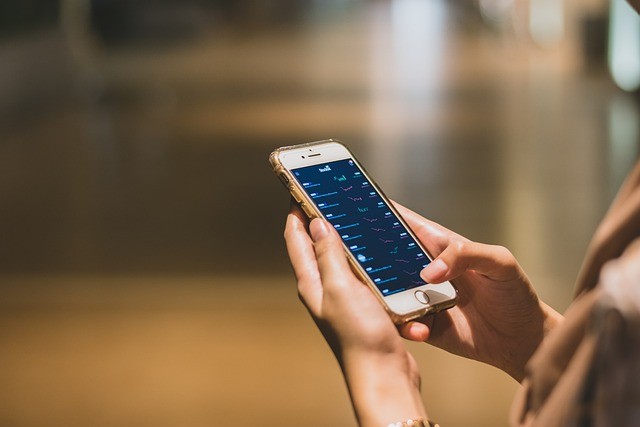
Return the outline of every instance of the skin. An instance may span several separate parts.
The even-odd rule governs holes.
[[[421,319],[396,328],[369,288],[355,277],[350,268],[337,232],[325,220],[315,219],[309,224],[302,212],[294,205],[287,219],[285,238],[288,252],[298,283],[299,296],[336,356],[348,386],[355,413],[361,426],[380,426],[411,418],[427,418],[420,394],[420,376],[415,360],[406,350],[400,336],[411,340],[428,342],[452,353],[493,365],[506,372],[518,381],[522,380],[526,363],[550,331],[562,321],[563,317],[538,299],[526,275],[512,254],[506,248],[473,242],[397,204],[395,205],[434,259],[420,274],[429,283],[454,282],[460,294],[457,306],[443,313]],[[639,273],[640,240],[636,240],[619,259],[607,262],[602,271],[602,280],[626,279],[627,283],[635,283]],[[640,0],[629,0],[630,5],[640,13]]]
[[[538,299],[523,271],[509,251],[501,247],[474,243],[432,222],[401,206],[396,205],[418,237],[436,259],[420,274],[433,284],[453,279],[459,291],[459,303],[454,309],[404,325],[398,330],[368,287],[357,279],[350,268],[339,235],[330,224],[320,219],[315,219],[309,224],[301,210],[294,206],[288,217],[285,232],[287,248],[297,281],[299,295],[336,356],[345,377],[360,426],[378,426],[402,419],[426,416],[419,392],[420,378],[414,359],[404,348],[400,334],[412,340],[429,342],[453,353],[497,366],[518,380],[523,376],[524,365],[544,336],[563,318]]]
[[[400,205],[394,204],[401,214],[435,260],[421,272],[421,278],[430,283],[441,283],[445,281],[453,281],[458,290],[459,299],[456,307],[434,316],[427,316],[419,322],[413,322],[400,328],[404,337],[415,341],[425,341],[458,355],[492,365],[506,372],[519,382],[524,376],[524,366],[546,334],[562,320],[562,316],[539,300],[528,278],[510,251],[503,247],[473,242],[431,221]]]
[[[297,207],[288,215],[285,233],[287,248],[298,284],[299,295],[338,360],[348,386],[355,413],[361,426],[379,426],[403,419],[426,417],[420,394],[420,378],[415,360],[405,349],[398,331],[383,308],[367,286],[359,281],[351,271],[344,253],[343,247],[335,230],[323,220],[314,220],[307,231],[307,220]]]

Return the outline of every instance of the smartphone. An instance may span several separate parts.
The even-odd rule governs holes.
[[[278,148],[271,153],[270,162],[274,171],[309,218],[321,217],[328,221],[337,230],[352,268],[358,277],[371,288],[393,320],[397,324],[453,307],[456,303],[457,291],[450,282],[434,285],[426,283],[420,276],[419,272],[431,262],[430,256],[389,200],[371,177],[347,148],[337,140],[326,140],[298,145]]]

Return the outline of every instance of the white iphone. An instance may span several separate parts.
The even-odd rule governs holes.
[[[382,303],[394,322],[401,323],[452,307],[456,304],[457,291],[450,282],[434,285],[426,283],[420,276],[419,272],[431,262],[430,256],[403,219],[366,171],[344,145],[334,139],[280,148],[271,153],[270,160],[273,169],[309,218],[323,217],[338,231],[353,270],[371,289]]]

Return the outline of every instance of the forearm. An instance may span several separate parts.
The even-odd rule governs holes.
[[[343,372],[349,391],[356,416],[360,426],[371,427],[385,427],[391,423],[403,420],[422,418],[426,419],[426,414],[422,401],[419,386],[419,375],[408,355],[405,353],[400,355],[392,354],[351,354],[344,356],[341,364]]]

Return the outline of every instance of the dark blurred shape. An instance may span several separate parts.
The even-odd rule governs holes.
[[[55,25],[58,19],[59,7],[59,2],[50,0],[3,0],[0,4],[0,37],[4,37],[37,30],[42,27]]]
[[[144,44],[163,45],[167,43],[188,40],[206,31],[213,31],[233,25],[243,27],[252,31],[259,27],[270,27],[295,24],[299,23],[303,17],[311,11],[310,4],[312,0],[289,0],[269,1],[247,0],[191,0],[185,1],[163,0],[142,0],[133,2],[126,0],[92,0],[91,17],[92,24],[98,36],[108,46],[119,46],[144,43]]]
[[[184,1],[180,2],[164,0],[158,1],[98,0],[93,0],[91,10],[91,21],[97,35],[106,45],[124,45],[146,41],[148,43],[163,44],[170,41],[183,40],[194,37],[206,27],[209,19],[208,10],[203,5],[201,1]]]
[[[608,14],[586,14],[582,20],[582,42],[583,56],[588,67],[602,68],[606,64],[607,52],[607,36],[609,28],[609,18]]]

